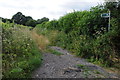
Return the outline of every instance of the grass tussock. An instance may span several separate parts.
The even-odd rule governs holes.
[[[50,45],[55,45],[52,43],[54,43],[57,37],[58,31],[56,30],[49,30],[46,28],[42,28],[42,26],[36,26],[33,30],[33,36],[34,34],[36,38],[42,38],[37,40],[39,43],[41,41],[43,43],[43,45],[46,44],[45,46]],[[39,41],[39,40],[40,40],[40,41]]]
[[[34,29],[31,33],[31,35],[34,40],[38,46],[41,51],[42,49],[42,51],[46,49],[47,45],[51,44],[50,43],[48,39],[47,37],[46,39],[46,37],[42,35],[38,35]]]

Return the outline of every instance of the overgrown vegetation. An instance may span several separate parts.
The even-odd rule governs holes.
[[[11,23],[2,23],[0,27],[2,27],[2,64],[3,78],[25,78],[30,77],[31,74],[31,70],[32,71],[41,64],[41,54],[34,40],[31,36],[31,34],[28,27],[20,25],[18,25]]]
[[[45,17],[36,21],[31,18],[33,17],[28,16],[24,16],[23,14],[19,12],[13,16],[12,20],[2,18],[2,21],[6,23],[2,23],[0,27],[2,27],[3,31],[2,32],[2,56],[3,60],[2,61],[3,73],[3,77],[6,78],[23,78],[30,77],[30,75],[31,71],[41,64],[41,56],[40,51],[44,51],[47,47],[48,46],[54,45],[55,46],[59,46],[65,48],[69,50],[75,55],[76,55],[80,57],[86,58],[90,61],[101,65],[112,67],[116,67],[116,68],[120,69],[120,42],[119,44],[120,36],[120,5],[120,1],[116,2],[106,2],[105,5],[99,5],[95,7],[92,7],[90,10],[86,11],[75,11],[71,13],[69,13],[60,18],[61,19],[49,21],[49,19]],[[102,18],[100,15],[103,13],[108,13],[108,8],[111,12],[111,29],[112,30],[108,31],[108,18]],[[55,51],[50,51],[54,54],[60,55],[62,53],[59,53]],[[30,26],[35,27],[34,29],[27,27],[28,26]],[[18,24],[12,23],[13,21]],[[81,67],[83,66],[81,65],[77,65]],[[7,23],[7,21],[11,22]],[[21,25],[17,25],[19,24],[23,24]],[[23,26],[24,25],[26,25],[28,25],[27,26]]]
[[[111,29],[112,30],[108,31],[108,18],[102,18],[100,15],[103,13],[108,13],[108,9],[107,4],[112,4],[112,2],[109,2],[104,5],[99,5],[95,7],[93,7],[88,11],[75,11],[71,13],[69,13],[62,17],[58,20],[54,20],[40,24],[39,23],[36,27],[37,32],[38,30],[38,34],[44,34],[45,36],[49,35],[49,39],[51,38],[51,34],[56,31],[57,32],[53,40],[53,36],[51,41],[52,43],[52,45],[56,45],[67,49],[69,50],[76,55],[82,57],[89,59],[89,61],[96,62],[105,66],[110,66],[115,67],[120,69],[120,53],[119,49],[120,51],[119,45],[120,47],[119,39],[120,41],[120,29],[118,24],[119,20],[118,17],[120,17],[120,16],[116,17],[113,15],[111,17]],[[117,12],[111,12],[111,14],[114,14]],[[116,5],[118,4],[116,3],[115,3]]]

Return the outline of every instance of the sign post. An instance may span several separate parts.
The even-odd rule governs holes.
[[[110,31],[110,9],[109,11],[109,22],[108,27],[108,31]]]
[[[108,31],[110,31],[110,11],[109,9],[109,13],[105,13],[101,14],[101,17],[105,18],[109,18],[108,27]]]

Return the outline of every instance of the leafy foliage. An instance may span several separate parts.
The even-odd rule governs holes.
[[[7,23],[2,23],[2,29],[3,27],[2,36],[2,60],[3,74],[3,78],[23,78],[30,77],[30,72],[38,66],[41,62],[41,55],[34,41],[31,37],[30,33],[29,28],[24,26],[18,25]]]
[[[98,64],[102,64],[105,66],[112,66],[120,69],[120,42],[119,44],[120,36],[120,12],[119,7],[120,1],[116,2],[106,2],[104,6],[99,5],[95,7],[93,7],[88,11],[75,11],[71,13],[69,13],[57,20],[55,20],[49,21],[49,19],[45,17],[36,21],[31,18],[33,17],[28,16],[24,16],[23,14],[19,12],[12,17],[14,18],[12,18],[15,22],[16,23],[33,27],[36,26],[33,30],[34,31],[35,30],[36,31],[38,35],[36,35],[36,34],[33,35],[36,40],[39,44],[37,45],[43,45],[39,47],[42,49],[41,50],[45,48],[46,45],[55,45],[60,46],[69,50],[74,54],[78,56],[86,58],[93,62],[98,62]],[[41,63],[41,56],[37,47],[35,43],[32,39],[30,35],[30,31],[29,31],[28,27],[8,23],[2,23],[3,33],[2,38],[3,36],[2,44],[3,42],[3,77],[8,77],[6,78],[13,77],[28,77],[30,72]],[[108,28],[108,18],[105,19],[100,16],[103,13],[107,13],[109,8],[110,12],[111,10],[111,30],[107,32]],[[11,21],[6,19],[2,19],[3,22],[4,22]],[[51,51],[55,54],[61,54],[55,51]],[[41,37],[45,39],[40,40]],[[39,36],[39,39],[38,36],[39,35],[43,35],[44,36]],[[47,41],[46,37],[47,38],[49,39]]]
[[[18,24],[22,24],[25,25],[26,21],[26,17],[20,12],[16,13],[12,18],[13,21],[14,19],[14,22]]]
[[[45,17],[42,18],[37,20],[37,24],[41,24],[41,23],[49,21],[49,19]]]
[[[29,20],[25,23],[26,26],[30,26],[35,27],[36,25],[36,21],[31,19]]]
[[[21,13],[22,12],[18,12],[14,15],[13,15],[12,19],[8,19],[0,17],[1,20],[2,18],[2,22],[5,22],[3,23],[8,22],[12,23],[12,22],[22,25],[34,27],[38,24],[41,24],[45,22],[49,21],[49,18],[45,17],[41,18],[42,19],[35,20],[30,16],[26,16]]]
[[[52,42],[52,45],[55,45],[60,46],[69,50],[74,54],[78,56],[90,59],[92,61],[97,61],[101,64],[104,64],[104,66],[113,66],[119,68],[120,63],[119,65],[118,63],[120,62],[119,47],[120,45],[118,41],[120,40],[119,37],[120,30],[118,26],[118,18],[112,17],[111,18],[111,31],[108,32],[108,18],[102,18],[100,15],[103,13],[108,12],[107,8],[105,6],[99,5],[95,7],[93,7],[89,10],[91,11],[75,11],[71,13],[69,13],[59,19],[60,20],[50,21],[45,23],[39,24],[36,26],[39,31],[37,32],[39,33],[40,35],[43,31],[44,35],[48,35],[51,31],[51,30],[56,31],[58,31],[54,38]],[[42,31],[39,30],[44,30]],[[50,34],[49,37],[51,36]]]

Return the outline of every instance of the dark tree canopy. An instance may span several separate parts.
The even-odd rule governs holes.
[[[105,8],[109,9],[110,10],[112,14],[110,15],[113,17],[118,18],[118,15],[120,18],[120,0],[115,0],[114,2],[110,2],[106,0],[104,1],[106,1],[105,4]]]
[[[25,15],[24,15],[20,12],[16,13],[14,16],[13,14],[12,21],[13,19],[15,23],[25,25],[26,21],[26,19]]]
[[[27,21],[25,25],[28,26],[30,26],[35,27],[36,25],[36,21],[32,19],[28,20],[30,21]]]
[[[42,18],[37,20],[37,23],[40,24],[44,22],[50,21],[49,20],[49,18],[44,17]]]
[[[21,13],[22,12],[18,12],[14,15],[13,15],[12,19],[15,23],[20,24],[27,26],[30,26],[35,27],[37,23],[38,24],[42,24],[41,23],[49,21],[49,18],[44,17],[41,19],[36,20],[38,21],[34,20],[31,16],[26,16]]]
[[[12,20],[10,19],[0,17],[0,20],[2,20],[2,22],[5,22],[3,23],[8,22],[12,23]]]
[[[34,20],[33,19],[31,16],[26,16],[24,15],[20,12],[16,13],[12,18],[12,21],[13,19],[15,23],[20,24],[27,26],[30,26],[35,27],[36,25],[36,21]]]
[[[116,23],[117,30],[119,30],[120,32],[120,22],[119,24],[120,20],[120,0],[115,0],[114,2],[110,2],[107,0],[105,0],[105,5],[104,6],[105,8],[110,10],[111,14],[111,18],[114,19],[115,25]]]
[[[26,16],[26,20],[29,21],[29,20],[33,20],[34,19],[30,16]]]

